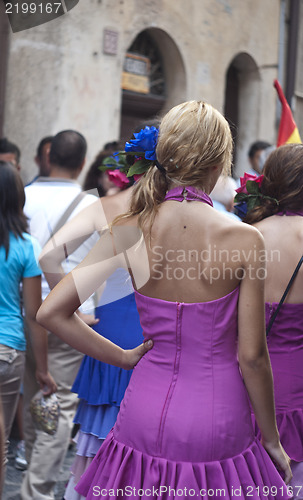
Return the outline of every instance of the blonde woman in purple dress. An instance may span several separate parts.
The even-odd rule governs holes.
[[[77,485],[77,490],[88,499],[119,497],[170,499],[191,496],[206,498],[223,496],[227,498],[288,499],[287,487],[272,461],[276,462],[286,482],[291,480],[289,459],[281,445],[275,419],[272,376],[266,342],[264,319],[264,265],[260,257],[264,249],[263,237],[256,229],[228,218],[213,209],[209,195],[221,173],[230,172],[232,141],[228,124],[221,114],[206,102],[190,101],[179,105],[168,112],[161,122],[156,152],[158,160],[153,160],[133,190],[129,213],[117,219],[102,236],[87,258],[52,291],[38,313],[38,320],[74,347],[102,361],[126,368],[135,367],[115,425],[90,466]],[[129,269],[132,276],[140,319],[146,341],[136,349],[123,350],[89,329],[74,313],[82,301],[118,267]],[[262,444],[255,436],[251,421],[249,398],[262,434]],[[145,139],[141,134],[138,138],[138,152],[142,153]]]

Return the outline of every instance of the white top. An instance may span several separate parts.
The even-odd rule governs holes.
[[[133,293],[134,291],[132,284],[131,277],[127,270],[123,268],[119,268],[106,280],[106,285],[102,294],[98,301],[98,306],[102,306],[116,301],[121,299]]]
[[[229,212],[222,203],[219,202],[215,200],[211,200],[213,201],[213,207],[218,211],[223,213],[229,217],[235,220],[241,221],[241,220],[237,215],[232,212]]]
[[[43,247],[52,235],[57,223],[72,202],[78,195],[81,191],[81,187],[76,181],[67,179],[60,179],[48,177],[39,177],[35,182],[25,187],[26,201],[24,211],[29,220],[29,226],[31,235],[35,237]],[[72,254],[61,264],[66,273],[70,272],[75,266],[79,264],[95,244],[99,237],[96,231]],[[96,197],[92,195],[86,194],[74,209],[68,220],[72,219],[75,215],[88,206],[96,201]],[[92,312],[94,308],[94,304],[91,297],[82,306],[82,312]],[[42,275],[42,299],[44,300],[50,290],[48,284]]]

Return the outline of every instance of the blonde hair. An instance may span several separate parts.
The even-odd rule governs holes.
[[[161,120],[156,151],[157,159],[167,173],[161,172],[156,166],[152,166],[137,183],[134,188],[128,213],[117,218],[114,223],[123,218],[139,215],[139,227],[145,227],[148,223],[150,232],[159,206],[163,201],[168,188],[169,179],[179,184],[202,188],[209,175],[209,168],[216,166],[222,169],[222,173],[226,174],[230,173],[232,152],[232,138],[228,123],[221,113],[207,103],[200,101],[188,101],[172,108]]]

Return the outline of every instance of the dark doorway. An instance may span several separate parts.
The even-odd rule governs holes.
[[[132,133],[141,123],[154,119],[161,112],[166,100],[166,93],[165,80],[162,60],[160,51],[154,38],[147,30],[140,33],[128,49],[127,54],[142,56],[146,57],[149,62],[148,82],[149,89],[149,93],[143,93],[122,89],[122,113],[121,120],[120,137],[122,141],[128,140]]]
[[[239,91],[239,77],[237,68],[232,64],[231,64],[227,72],[226,78],[225,101],[224,115],[229,123],[231,130],[234,143],[233,158],[233,166],[236,162],[237,140],[237,133],[239,122],[239,105],[238,101]]]

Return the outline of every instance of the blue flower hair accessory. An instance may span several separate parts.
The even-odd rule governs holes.
[[[152,127],[147,126],[143,129],[141,129],[139,133],[134,133],[135,139],[131,139],[130,141],[125,143],[125,152],[144,152],[145,159],[150,160],[156,160],[156,148],[159,131],[156,127],[152,126]]]
[[[140,130],[140,132],[133,134],[135,138],[125,143],[125,151],[119,151],[104,160],[100,170],[105,171],[118,169],[128,177],[134,177],[136,181],[140,177],[153,165],[157,166],[156,149],[159,130],[153,126],[146,126],[145,128]],[[130,166],[127,161],[126,155],[134,156],[134,164]]]

